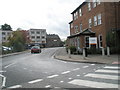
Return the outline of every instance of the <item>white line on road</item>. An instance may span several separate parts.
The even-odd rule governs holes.
[[[68,78],[70,80],[73,78]]]
[[[119,76],[111,75],[98,74],[88,74],[84,76],[87,77],[98,78],[105,79],[109,79],[116,80],[120,79],[120,77]]]
[[[88,66],[83,66],[83,68],[86,68],[90,66]]]
[[[52,75],[50,76],[46,77],[48,78],[53,78],[58,76],[60,75]]]
[[[60,73],[62,74],[66,74],[71,72],[69,71],[65,71],[65,72]]]
[[[103,68],[112,69],[120,69],[120,67],[114,66],[107,66]]]
[[[17,63],[15,62],[16,63],[12,63],[4,67],[5,68],[7,68]]]
[[[0,73],[7,72],[5,71],[0,71]]]
[[[93,66],[96,64],[91,64]]]
[[[60,81],[60,83],[63,83],[65,81]]]
[[[0,77],[2,77],[3,78],[2,87],[5,87],[6,81],[6,77],[1,74],[0,73]]]
[[[84,80],[76,79],[74,80],[73,80],[69,82],[68,83],[76,85],[84,86],[88,87],[97,88],[118,88],[118,85],[116,84],[107,83],[99,82],[92,81]]]
[[[73,71],[79,70],[81,68],[75,68],[77,69],[73,69]]]
[[[81,75],[75,75],[79,77]]]
[[[42,79],[36,79],[38,80],[34,80],[29,82],[27,82],[31,84],[39,82],[44,80]]]
[[[23,86],[21,85],[17,85],[9,87],[10,88],[21,88]]]
[[[99,69],[101,70],[97,70],[94,72],[98,72],[107,73],[120,73],[119,70],[107,70]]]
[[[47,85],[47,86],[44,87],[47,88],[51,87],[51,85]]]

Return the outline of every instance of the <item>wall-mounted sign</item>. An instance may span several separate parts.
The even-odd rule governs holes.
[[[89,40],[89,44],[92,45],[96,45],[97,43],[97,37],[90,37]]]

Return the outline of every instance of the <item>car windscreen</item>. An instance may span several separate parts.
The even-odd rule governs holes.
[[[40,49],[40,47],[36,46],[35,46],[30,49]]]

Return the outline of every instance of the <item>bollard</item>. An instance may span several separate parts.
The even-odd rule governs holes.
[[[102,46],[102,56],[106,55],[105,54],[104,48]]]
[[[68,50],[69,58],[71,58],[71,52],[69,48]]]
[[[111,48],[107,47],[107,55],[109,58],[110,54],[110,49]]]
[[[83,48],[83,59],[85,59],[85,48]]]

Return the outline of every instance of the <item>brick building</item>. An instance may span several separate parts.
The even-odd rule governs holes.
[[[62,46],[62,42],[59,36],[55,34],[47,34],[46,43],[46,47],[61,47]]]
[[[100,0],[97,1],[99,2],[94,2],[95,0],[92,2],[84,2],[71,13],[72,15],[72,21],[68,24],[70,24],[70,36],[68,36],[68,46],[76,46],[77,48],[77,49],[85,47],[89,48],[95,45],[89,45],[89,38],[92,37],[96,37],[97,39],[96,49],[97,48],[105,48],[107,47],[107,43],[106,38],[108,32],[114,30],[118,32],[120,32],[120,2],[100,2]]]

